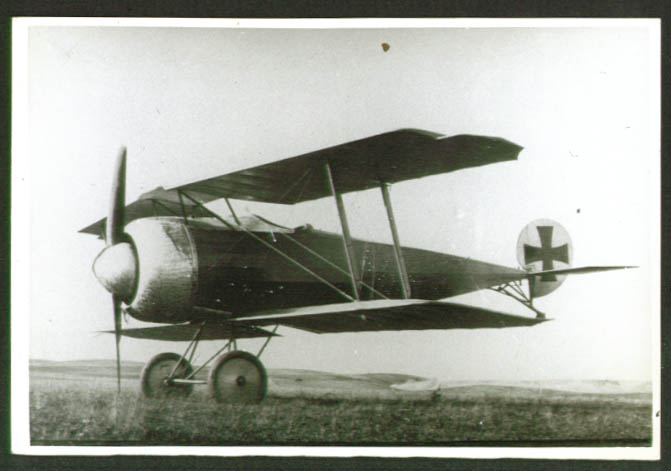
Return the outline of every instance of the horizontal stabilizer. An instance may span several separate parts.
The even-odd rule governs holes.
[[[322,333],[445,329],[497,328],[531,326],[549,320],[513,315],[482,308],[454,303],[413,299],[406,300],[386,300],[362,301],[270,311],[236,317],[230,321],[246,325],[270,325],[279,324],[316,333]]]
[[[577,274],[581,274],[614,270],[622,269],[626,269],[639,268],[636,266],[591,266],[587,267],[581,267],[561,269],[532,272],[528,273],[527,278],[538,276],[549,275],[560,275]]]
[[[172,341],[189,341],[193,339],[200,326],[199,324],[187,323],[183,324],[165,325],[153,327],[124,329],[120,331],[122,336],[140,339],[146,339]],[[238,339],[243,338],[253,338],[273,336],[279,335],[254,326],[242,325],[233,325],[229,323],[221,324],[208,324],[204,327],[199,340],[212,340],[229,339],[233,336]],[[103,333],[114,333],[114,331],[103,331]]]

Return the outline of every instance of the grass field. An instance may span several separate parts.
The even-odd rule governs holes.
[[[651,393],[644,391],[612,392],[608,394],[582,393],[535,387],[487,384],[474,384],[441,388],[436,391],[402,391],[391,389],[391,385],[421,379],[404,375],[375,374],[365,375],[342,375],[300,370],[269,370],[269,394],[262,403],[254,406],[217,404],[207,396],[206,387],[197,388],[187,399],[149,400],[140,397],[138,379],[142,364],[124,363],[121,395],[117,396],[114,366],[108,362],[51,362],[31,361],[30,415],[32,445],[66,444],[79,445],[306,445],[329,444],[365,445],[477,445],[648,446],[651,439]]]

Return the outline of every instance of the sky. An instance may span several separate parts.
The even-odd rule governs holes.
[[[537,306],[555,320],[530,328],[314,335],[282,326],[261,357],[267,368],[303,368],[341,373],[394,372],[451,380],[650,379],[654,367],[659,293],[659,57],[654,45],[656,30],[641,22],[602,23],[597,27],[283,28],[207,27],[33,26],[28,29],[25,68],[25,93],[13,99],[25,112],[14,119],[16,148],[13,177],[28,213],[13,219],[15,258],[23,269],[11,280],[24,289],[13,296],[12,323],[25,327],[29,358],[58,360],[115,358],[114,337],[96,332],[113,328],[111,295],[95,280],[90,267],[104,242],[77,231],[106,215],[114,161],[121,145],[128,148],[127,202],[160,185],[167,188],[400,128],[419,128],[448,135],[473,134],[502,137],[525,147],[517,160],[396,184],[391,191],[401,244],[517,267],[515,246],[522,227],[536,218],[560,221],[572,237],[574,265],[637,265],[638,269],[569,277],[557,291],[537,301]],[[289,206],[232,201],[238,213],[253,212],[290,227],[308,223],[320,229],[339,231],[337,212],[330,198]],[[387,242],[391,239],[379,190],[344,195],[353,237]],[[144,361],[163,351],[182,352],[186,344],[123,338],[122,359]],[[451,299],[516,314],[533,314],[505,297],[486,291]],[[216,342],[203,342],[194,363],[206,359],[221,345]],[[239,341],[240,347],[256,353],[262,340]],[[129,317],[124,327],[148,326]],[[226,213],[225,205],[217,201],[209,207]]]

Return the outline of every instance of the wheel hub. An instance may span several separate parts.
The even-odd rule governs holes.
[[[236,383],[237,385],[242,387],[243,386],[246,384],[246,378],[243,376],[238,376],[236,379]]]

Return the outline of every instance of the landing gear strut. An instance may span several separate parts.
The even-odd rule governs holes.
[[[235,338],[231,338],[224,346],[194,371],[190,363],[196,350],[204,325],[202,324],[182,356],[172,353],[162,353],[152,358],[143,369],[141,377],[141,388],[144,395],[150,398],[177,397],[186,397],[192,392],[194,384],[207,384],[210,394],[217,402],[242,403],[251,404],[258,403],[265,397],[267,389],[267,373],[259,358],[271,337],[270,335],[257,355],[238,350]],[[210,370],[207,380],[195,379],[196,374],[217,358]],[[221,353],[227,349],[228,353]]]
[[[529,280],[530,285],[529,288],[529,296],[523,291],[521,282],[517,281],[509,282],[499,286],[491,288],[491,290],[512,298],[519,302],[535,313],[537,319],[545,319],[547,315],[534,307],[533,302],[533,295],[532,297],[533,289],[534,277],[530,277]]]

